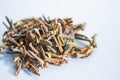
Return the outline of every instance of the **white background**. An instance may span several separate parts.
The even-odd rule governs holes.
[[[81,33],[83,33],[89,36],[89,37],[96,33],[98,34],[97,39],[98,47],[94,52],[94,54],[87,58],[83,59],[69,59],[69,64],[65,64],[60,67],[52,66],[46,69],[40,69],[41,76],[39,77],[33,74],[29,74],[29,73],[22,70],[18,76],[14,76],[15,68],[14,70],[14,65],[13,60],[12,62],[13,57],[6,55],[7,56],[1,55],[0,56],[0,79],[3,80],[120,80],[120,0],[0,0],[0,36],[2,39],[2,35],[5,30],[6,30],[2,23],[2,21],[6,21],[4,17],[5,16],[12,18],[14,22],[21,19],[25,18],[38,17],[42,16],[43,13],[47,16],[51,16],[49,17],[54,18],[60,17],[61,18],[72,17],[74,21],[74,23],[78,23],[87,22],[87,25],[85,31]],[[1,45],[3,41],[0,41]]]

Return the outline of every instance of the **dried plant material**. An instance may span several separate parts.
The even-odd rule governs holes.
[[[43,18],[32,18],[20,20],[13,24],[12,20],[11,20],[7,17],[5,17],[9,25],[9,26],[5,23],[3,22],[4,25],[7,29],[8,30],[4,33],[3,38],[4,45],[2,46],[1,44],[0,49],[0,50],[6,49],[10,51],[3,52],[1,51],[0,54],[14,54],[16,55],[14,59],[16,70],[15,76],[19,74],[21,69],[24,68],[31,71],[32,72],[39,76],[40,76],[39,70],[40,66],[41,68],[45,68],[51,65],[55,65],[60,66],[60,65],[68,62],[65,58],[65,57],[84,58],[89,56],[93,51],[93,49],[97,47],[95,40],[96,35],[95,35],[90,39],[86,36],[77,32],[82,31],[86,28],[85,27],[86,23],[75,25],[74,26],[72,18],[68,18],[64,19],[56,18],[52,20],[48,17],[47,19],[44,15]],[[75,41],[75,39],[82,40],[86,42],[88,42],[89,43],[84,46],[78,45]]]

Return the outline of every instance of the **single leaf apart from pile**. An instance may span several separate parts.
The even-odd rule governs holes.
[[[67,63],[67,61],[65,58],[65,57],[69,57],[82,58],[87,57],[93,52],[93,48],[96,48],[97,46],[95,42],[95,35],[90,39],[86,36],[82,34],[79,34],[78,31],[83,31],[85,26],[85,23],[76,25],[73,24],[72,18],[64,18],[66,19],[56,18],[51,20],[49,17],[47,18],[43,16],[43,18],[34,18],[25,19],[18,21],[15,23],[7,17],[6,18],[7,21],[9,25],[10,26],[6,25],[3,21],[3,23],[7,29],[8,30],[4,33],[3,38],[4,45],[0,46],[0,50],[1,50],[5,49],[6,51],[5,52],[1,51],[0,53],[3,54],[14,54],[16,55],[14,59],[16,70],[16,74],[17,76],[22,68],[23,68],[31,71],[37,75],[40,75],[39,70],[40,66],[42,68],[48,67],[50,65],[56,65],[58,66],[64,63]],[[79,44],[75,43],[75,39],[81,40],[89,43],[84,46],[78,45]]]

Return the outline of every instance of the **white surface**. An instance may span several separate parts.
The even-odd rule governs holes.
[[[20,19],[24,18],[33,17],[33,16],[38,17],[42,16],[42,14],[44,14],[53,18],[58,17],[64,18],[68,17],[72,17],[74,19],[74,23],[80,23],[85,21],[87,24],[85,31],[83,33],[87,35],[91,36],[95,33],[97,33],[98,34],[97,39],[98,46],[99,48],[95,50],[94,54],[89,57],[85,59],[71,59],[69,60],[69,64],[62,65],[61,67],[52,66],[46,69],[40,69],[41,76],[39,77],[34,75],[30,75],[24,71],[22,70],[18,76],[14,76],[14,71],[15,71],[14,67],[14,63],[12,62],[12,58],[13,57],[0,55],[0,79],[3,80],[120,80],[120,0],[58,0],[8,0],[0,0],[0,37],[6,29],[5,28],[2,23],[2,21],[6,21],[4,17],[6,15],[13,19],[14,22]],[[0,42],[2,45],[1,41]]]

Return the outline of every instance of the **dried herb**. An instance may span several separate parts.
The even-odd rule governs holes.
[[[90,40],[87,36],[78,33],[80,30],[83,31],[86,23],[81,24],[77,25],[74,25],[73,22],[72,18],[67,18],[63,19],[57,18],[50,20],[49,16],[47,19],[44,15],[43,18],[33,18],[25,19],[18,21],[15,23],[13,23],[7,16],[6,19],[9,24],[9,26],[7,25],[3,22],[3,23],[7,29],[7,30],[4,34],[3,39],[4,45],[2,46],[0,46],[0,50],[7,49],[9,49],[9,51],[3,52],[1,50],[0,54],[16,54],[16,58],[15,56],[14,61],[16,64],[16,69],[17,69],[15,74],[18,75],[21,69],[24,68],[29,70],[39,76],[40,75],[39,71],[39,67],[44,68],[49,66],[50,65],[56,65],[58,66],[64,63],[67,63],[67,59],[66,61],[65,57],[71,57],[82,58],[87,57],[93,52],[93,48],[96,48],[97,46],[95,39],[96,35],[94,35]],[[75,39],[82,40],[88,42],[88,44],[87,44],[83,47],[75,42]]]

